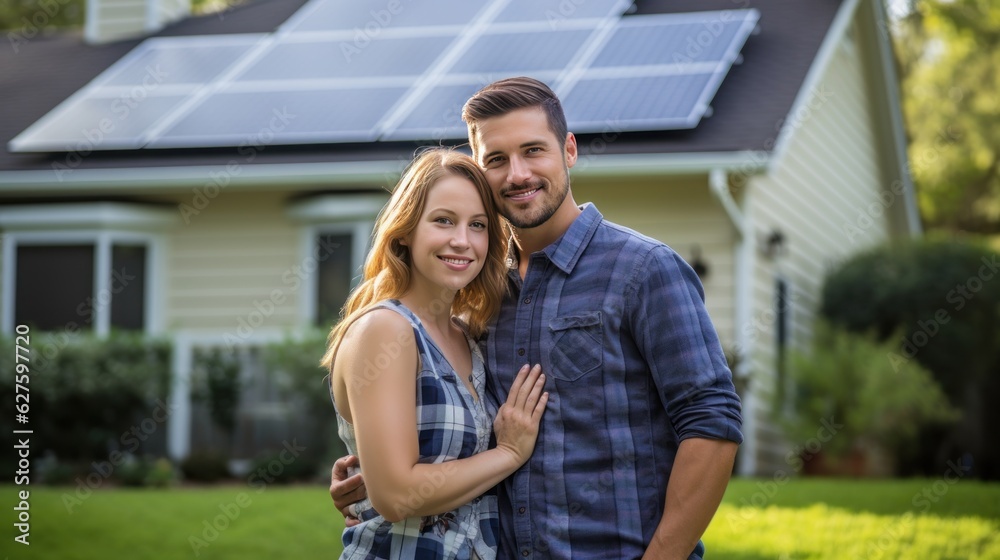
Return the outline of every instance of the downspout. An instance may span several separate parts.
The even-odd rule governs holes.
[[[742,397],[744,443],[741,447],[737,469],[740,475],[748,476],[756,473],[757,433],[756,418],[757,400],[753,385],[750,381],[751,333],[751,301],[753,282],[754,239],[751,214],[748,204],[742,211],[730,192],[728,173],[720,168],[713,168],[709,174],[709,189],[726,212],[738,235],[738,239],[734,251],[734,326],[734,352],[737,358],[737,364],[733,372],[734,378],[747,381],[746,389]],[[748,200],[748,192],[743,196]],[[748,181],[745,188],[749,189]]]

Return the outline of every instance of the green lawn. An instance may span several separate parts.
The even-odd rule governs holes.
[[[943,481],[925,480],[863,482],[809,479],[778,483],[741,479],[732,481],[726,498],[705,538],[710,559],[769,560],[816,559],[1000,559],[1000,484],[987,485],[967,480],[950,486]],[[147,490],[104,489],[78,501],[72,488],[31,487],[29,547],[13,542],[17,530],[8,521],[0,556],[13,559],[194,559],[335,558],[339,552],[340,521],[323,486],[250,488],[245,486],[223,486],[199,489]],[[13,519],[17,487],[3,486],[3,507]]]

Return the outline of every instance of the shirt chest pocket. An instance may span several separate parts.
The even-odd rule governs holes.
[[[601,311],[555,318],[549,323],[549,332],[551,344],[549,354],[551,366],[545,373],[561,380],[574,381],[600,368],[603,363],[603,328]]]

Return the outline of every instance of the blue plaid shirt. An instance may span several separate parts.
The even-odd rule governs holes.
[[[669,246],[607,221],[588,203],[566,233],[543,251],[532,254],[523,283],[515,267],[510,273],[511,291],[496,320],[480,342],[488,362],[487,401],[494,416],[521,364],[542,363],[550,398],[534,453],[527,463],[498,487],[501,529],[498,558],[619,559],[641,558],[662,516],[667,485],[677,447],[683,438],[698,437],[742,442],[740,402],[718,338],[705,307],[702,286],[695,273]],[[700,558],[701,544],[691,558]]]

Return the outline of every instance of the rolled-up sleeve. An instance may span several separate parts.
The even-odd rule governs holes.
[[[639,350],[648,366],[663,405],[679,440],[693,437],[727,440],[739,443],[743,442],[741,406],[717,333],[705,307],[702,285],[694,270],[670,248],[661,245],[651,248],[646,258],[640,260],[626,289],[627,317]]]

